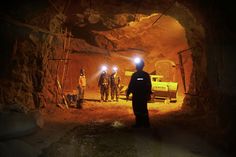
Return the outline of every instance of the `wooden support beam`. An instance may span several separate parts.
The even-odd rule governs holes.
[[[71,0],[68,0],[65,2],[67,2],[63,10],[63,14],[64,13],[68,10],[69,6],[70,8]]]
[[[49,2],[55,10],[59,13],[61,13],[61,12],[54,3],[50,0],[48,0]]]
[[[64,92],[65,77],[65,72],[67,76],[68,64],[69,66],[69,60],[65,60],[63,67],[62,80],[62,92]],[[67,42],[65,45],[65,49],[68,47],[66,46],[70,47],[70,43],[71,39],[70,41],[70,35],[68,38],[68,42],[66,37],[65,39]],[[66,53],[65,58],[68,59],[70,50],[67,50]],[[68,34],[72,34],[70,32]],[[67,33],[67,31],[65,32]]]
[[[186,94],[186,86],[185,73],[182,59],[182,54],[181,53],[177,54],[179,55],[179,66],[181,74],[183,86],[184,87],[184,91]]]
[[[63,38],[63,51],[65,52],[67,41],[67,27],[65,30],[65,36]]]

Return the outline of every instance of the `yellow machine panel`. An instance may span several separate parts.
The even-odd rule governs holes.
[[[169,99],[171,101],[177,101],[178,82],[163,82],[160,80],[164,77],[161,75],[150,75],[152,86],[153,98],[158,98]],[[121,94],[125,95],[127,89],[127,85],[122,85],[121,87],[120,94],[123,95]],[[131,71],[125,71],[125,76],[131,77],[130,76],[134,73]]]

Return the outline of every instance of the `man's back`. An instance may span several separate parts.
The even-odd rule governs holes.
[[[134,97],[140,97],[144,98],[149,96],[151,93],[151,82],[150,77],[148,73],[144,71],[138,71],[134,73],[133,73],[128,89],[128,93],[132,93]]]
[[[132,105],[135,116],[136,122],[137,123],[133,126],[136,127],[145,127],[145,128],[150,126],[149,121],[148,111],[147,106],[147,101],[149,100],[151,93],[151,82],[149,74],[147,72],[143,71],[144,63],[144,61],[138,58],[137,58],[135,64],[136,62],[136,68],[137,72],[133,73],[128,87],[127,95],[126,96],[128,100],[130,93],[134,94],[133,95],[132,100]]]
[[[109,77],[106,73],[102,73],[99,79],[99,85],[108,85],[109,83]]]
[[[120,84],[120,77],[115,73],[114,72],[111,76],[111,86],[114,86]]]

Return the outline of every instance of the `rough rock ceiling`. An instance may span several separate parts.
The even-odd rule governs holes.
[[[142,51],[151,51],[154,47],[158,47],[158,44],[164,45],[168,45],[162,38],[178,41],[178,35],[181,36],[180,34],[183,33],[183,29],[173,18],[172,22],[170,17],[164,16],[156,23],[153,25],[157,18],[163,15],[158,14],[157,4],[153,2],[153,6],[147,4],[152,2],[151,1],[145,1],[145,3],[142,1],[136,1],[136,3],[128,1],[101,1],[97,2],[93,1],[81,1],[77,2],[71,2],[74,4],[69,8],[67,13],[66,26],[71,30],[75,38],[83,39],[89,44],[102,48],[108,49],[110,51],[115,51],[121,49],[125,49],[129,48],[134,49],[139,49]],[[159,42],[154,44],[149,41],[156,41],[157,38]],[[162,4],[172,4],[166,1],[166,3],[159,3]],[[127,41],[130,44],[127,47]],[[175,33],[179,31],[179,35]],[[145,6],[147,5],[150,7]]]
[[[71,5],[66,13],[66,27],[72,31],[72,36],[77,39],[72,40],[72,50],[75,52],[85,52],[85,48],[87,51],[89,46],[91,48],[90,52],[98,53],[107,53],[107,50],[111,52],[124,51],[133,51],[135,50],[148,53],[152,51],[162,53],[160,56],[166,56],[163,53],[171,53],[171,51],[176,51],[187,48],[184,29],[176,20],[170,17],[160,15],[155,7],[157,4],[150,1],[143,2],[141,1],[136,1],[136,3],[128,1],[101,1],[97,2],[93,1],[72,1]],[[171,4],[171,0],[165,3],[159,3],[163,5]],[[153,24],[159,16],[163,17],[154,24]],[[147,7],[148,3],[152,3],[156,5]]]

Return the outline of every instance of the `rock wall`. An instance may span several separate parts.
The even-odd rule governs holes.
[[[1,15],[1,19],[3,23],[1,30],[2,37],[1,40],[5,47],[2,47],[1,52],[2,50],[4,55],[1,59],[3,63],[1,71],[0,83],[1,87],[0,98],[1,109],[13,110],[17,110],[24,112],[45,106],[47,101],[52,99],[51,95],[55,95],[55,81],[49,77],[49,74],[53,75],[53,70],[52,73],[48,70],[49,57],[52,56],[55,49],[55,44],[57,35],[61,30],[61,26],[65,17],[61,14],[51,12],[51,8],[42,8],[36,15],[28,19],[24,14],[29,14],[32,16],[39,9],[37,3],[38,2],[26,2],[26,4],[20,4],[18,10],[14,12],[14,4],[9,4],[8,9],[4,8],[7,14],[12,14],[12,16]],[[28,10],[24,10],[24,5],[28,4],[33,6]],[[24,12],[18,16],[14,16],[18,11]],[[13,17],[18,17],[18,19],[13,19]],[[54,68],[55,70],[55,63]]]

